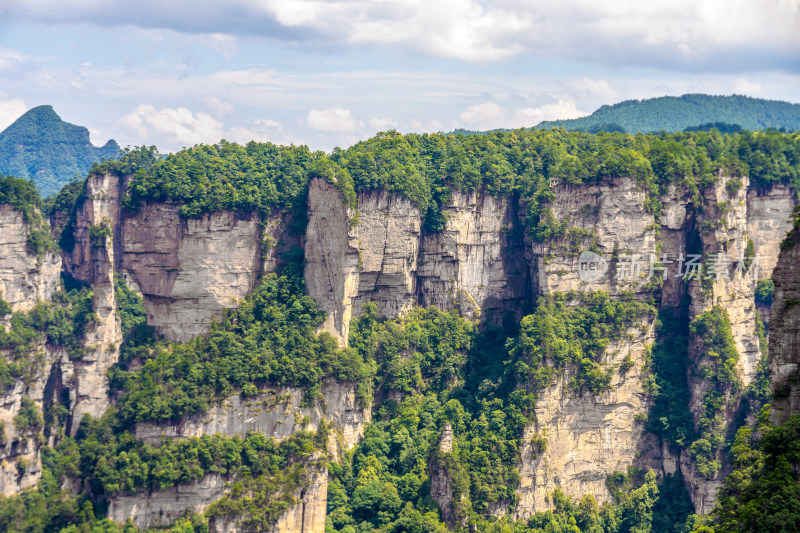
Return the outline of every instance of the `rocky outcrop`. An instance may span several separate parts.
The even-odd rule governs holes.
[[[203,215],[200,219],[185,219],[180,216],[177,204],[163,203],[142,205],[136,213],[126,214],[121,229],[122,269],[143,296],[148,323],[168,340],[185,341],[206,332],[212,316],[218,315],[223,308],[235,305],[235,301],[243,297],[254,287],[261,266],[259,220],[255,215],[241,216],[226,211]],[[273,234],[278,224],[267,225]]]
[[[201,416],[189,417],[175,424],[138,423],[135,429],[135,437],[148,444],[159,445],[165,439],[179,439],[218,434],[228,436],[245,435],[250,432],[261,432],[267,437],[283,440],[302,430],[316,431],[324,422],[329,429],[327,452],[335,457],[352,448],[363,437],[364,425],[371,420],[371,409],[359,406],[355,393],[355,384],[326,379],[320,387],[321,398],[308,405],[303,389],[286,387],[270,389],[250,398],[243,398],[240,393],[233,395]],[[182,485],[176,488],[133,495],[118,496],[112,499],[109,513],[113,520],[122,523],[131,515],[139,528],[164,525],[172,521],[176,512],[189,508],[194,512],[201,512],[211,503],[219,499],[227,490],[226,484],[217,478],[207,477],[200,482]],[[280,517],[271,530],[277,533],[320,533],[324,531],[327,496],[327,471],[311,465],[304,483],[295,496],[296,502]],[[241,531],[236,518],[214,518],[213,524],[217,531]],[[205,500],[197,495],[204,485],[214,482]]]
[[[381,191],[358,195],[359,223],[351,227],[352,212],[345,207],[336,188],[322,179],[314,179],[310,184],[308,206],[309,221],[306,234],[305,253],[306,265],[305,276],[308,292],[329,315],[320,329],[329,332],[346,346],[350,318],[359,315],[364,304],[375,302],[379,316],[395,317],[417,305],[435,305],[443,309],[457,309],[465,316],[475,319],[488,312],[492,321],[500,321],[506,311],[519,315],[522,308],[531,299],[529,273],[525,265],[523,233],[517,213],[517,204],[508,199],[499,199],[483,193],[465,193],[454,191],[450,200],[441,207],[445,223],[442,231],[430,234],[422,233],[423,214],[408,200]]]
[[[445,222],[442,231],[424,236],[419,262],[418,275],[419,296],[418,303],[423,306],[434,305],[442,309],[458,309],[463,316],[470,318],[486,318],[491,322],[499,322],[507,311],[520,317],[522,307],[532,299],[529,275],[524,258],[523,232],[513,198],[498,198],[482,193],[465,193],[454,191],[449,202],[442,207]]]
[[[695,199],[673,187],[663,194],[658,219],[648,209],[649,196],[634,179],[621,176],[578,187],[554,184],[554,198],[547,206],[555,226],[564,223],[562,236],[538,243],[522,229],[524,206],[517,197],[497,198],[483,192],[454,193],[441,207],[445,226],[438,232],[423,231],[423,214],[408,200],[377,190],[359,195],[355,210],[346,207],[336,186],[318,178],[310,181],[304,249],[306,289],[328,315],[321,327],[346,346],[350,320],[371,302],[381,316],[395,317],[418,305],[455,309],[466,317],[497,322],[510,313],[520,318],[541,295],[573,291],[605,291],[615,297],[624,291],[664,307],[684,307],[690,319],[717,304],[730,316],[744,384],[751,383],[763,352],[756,335],[755,280],[769,278],[775,267],[776,299],[772,328],[773,374],[778,377],[773,416],[783,419],[800,408],[800,395],[793,384],[800,363],[784,354],[796,354],[799,300],[791,268],[797,263],[796,245],[777,255],[795,198],[781,185],[766,191],[749,190],[746,177],[740,190],[728,190],[725,176]],[[5,457],[27,460],[22,470],[11,459],[0,474],[0,490],[12,493],[37,480],[37,448],[8,430],[24,396],[44,402],[44,384],[54,374],[70,393],[73,432],[85,412],[99,417],[108,405],[107,369],[117,361],[121,336],[113,285],[115,268],[144,296],[148,322],[167,339],[184,341],[205,332],[212,318],[250,292],[262,272],[276,269],[289,224],[281,215],[262,220],[257,215],[220,212],[186,220],[174,203],[146,204],[131,212],[119,209],[124,183],[112,175],[91,176],[73,224],[75,247],[64,255],[64,267],[72,277],[91,285],[97,321],[88,330],[83,358],[70,360],[65,355],[46,352],[46,372],[0,398],[0,421],[6,421]],[[548,507],[547,494],[559,487],[572,497],[592,493],[600,503],[611,500],[605,484],[606,475],[648,461],[663,473],[681,469],[699,513],[712,507],[717,479],[700,479],[686,454],[679,456],[642,430],[650,399],[645,389],[647,349],[654,341],[654,321],[644,320],[608,346],[601,362],[616,369],[609,393],[576,395],[568,386],[571,370],[538,397],[534,422],[524,431],[519,468],[521,481],[515,515],[521,518]],[[230,436],[259,431],[278,439],[328,423],[334,428],[328,448],[333,454],[354,446],[371,414],[356,403],[355,386],[328,380],[321,386],[322,399],[307,403],[302,389],[276,387],[247,398],[236,393],[205,414],[168,425],[137,424],[136,436],[148,443],[219,433]],[[26,261],[19,213],[0,207],[0,290],[15,309],[24,309],[38,298],[49,298],[57,281],[57,260]],[[140,527],[163,526],[188,509],[198,513],[226,491],[226,480],[210,476],[195,483],[147,494],[118,496],[112,503],[109,516],[121,522],[134,515]],[[326,477],[318,471],[275,527],[275,531],[322,531]],[[733,262],[751,250],[758,256],[759,275],[745,279],[714,275],[705,280],[683,278],[678,259],[701,253],[704,270],[712,257],[729,256]],[[446,459],[452,448],[452,430],[442,433],[437,459],[429,464],[432,496],[447,514],[456,493]],[[590,250],[604,272],[588,278],[580,273],[581,253]],[[702,381],[688,376],[696,417],[704,391]],[[214,521],[219,532],[237,529],[235,519]],[[444,516],[451,525],[462,524],[460,514]],[[731,419],[737,405],[734,397],[727,413]],[[651,257],[660,261],[650,277]]]
[[[564,238],[533,243],[528,252],[535,288],[541,294],[575,291],[605,291],[613,294],[624,290],[649,291],[641,286],[647,282],[649,255],[656,253],[656,227],[653,216],[645,207],[646,193],[632,178],[623,177],[603,180],[597,184],[583,187],[559,186],[555,191],[555,199],[549,204],[555,220],[568,224]],[[608,266],[608,271],[595,278],[581,276],[579,268],[580,253],[591,251],[601,256]],[[626,256],[631,267],[623,270]]]
[[[295,504],[291,506],[277,521],[270,529],[268,533],[324,533],[327,507],[327,492],[328,478],[327,469],[321,468],[314,468],[306,472],[306,483],[304,487],[297,491]]]
[[[203,415],[187,418],[176,424],[138,423],[134,435],[148,444],[159,445],[163,439],[177,439],[219,434],[227,436],[244,435],[250,432],[262,432],[268,437],[282,440],[302,430],[316,431],[324,420],[330,427],[329,453],[335,454],[339,451],[350,450],[363,436],[364,425],[372,419],[370,407],[363,408],[359,405],[355,394],[356,384],[340,382],[334,379],[326,379],[320,388],[322,398],[309,403],[305,398],[303,389],[291,387],[280,387],[264,391],[250,398],[244,398],[239,394],[232,395]]]
[[[358,295],[359,278],[359,251],[357,237],[351,232],[350,220],[353,215],[344,204],[341,195],[335,186],[320,178],[315,178],[309,183],[308,206],[309,216],[305,241],[305,277],[308,294],[315,300],[319,308],[326,312],[326,318],[319,330],[329,333],[337,339],[341,345],[346,345],[349,332],[349,325],[353,310],[352,300]]]
[[[28,429],[18,429],[16,419],[23,407],[23,401],[32,402],[40,418],[45,399],[47,384],[58,379],[59,369],[57,362],[65,356],[59,350],[49,347],[41,339],[30,344],[29,351],[25,355],[29,362],[24,370],[30,373],[30,378],[26,380],[19,379],[9,388],[0,392],[0,494],[10,496],[37,483],[41,475],[41,425]],[[60,286],[61,258],[52,252],[46,252],[40,256],[30,253],[27,245],[30,228],[22,213],[3,203],[0,207],[0,297],[10,305],[12,312],[24,312],[30,310],[39,302],[49,301]],[[0,357],[14,360],[14,356],[9,350],[0,350]],[[0,326],[9,327],[7,320],[0,316]]]
[[[439,505],[443,520],[451,529],[457,529],[465,526],[467,522],[466,505],[466,494],[458,489],[456,478],[457,474],[453,455],[455,437],[451,424],[446,423],[440,435],[437,448],[432,456],[428,466],[431,486],[430,491],[431,498]]]
[[[582,187],[555,185],[554,198],[548,205],[554,224],[564,224],[562,236],[535,243],[522,232],[516,200],[456,192],[443,206],[444,230],[429,234],[420,231],[419,215],[411,204],[380,191],[358,197],[359,224],[350,228],[352,213],[345,208],[335,187],[320,180],[311,183],[308,206],[309,226],[306,241],[306,278],[310,293],[329,314],[324,329],[346,343],[348,318],[357,316],[363,303],[375,302],[381,315],[393,317],[414,305],[436,305],[471,317],[512,312],[519,316],[539,295],[573,291],[606,291],[613,296],[630,290],[641,299],[656,298],[665,307],[691,306],[690,319],[716,304],[723,307],[730,318],[740,359],[741,382],[751,383],[763,353],[758,338],[754,290],[757,279],[769,278],[794,200],[789,190],[781,185],[767,191],[749,190],[747,177],[739,190],[728,192],[728,177],[723,176],[702,194],[701,205],[674,186],[662,194],[659,219],[648,209],[648,193],[631,177],[608,178]],[[569,376],[539,396],[535,423],[528,432],[547,435],[547,450],[520,465],[522,482],[517,517],[546,508],[546,494],[558,485],[569,495],[594,494],[599,501],[610,500],[604,478],[615,470],[623,470],[642,457],[670,464],[654,464],[661,472],[681,467],[696,497],[697,510],[707,510],[713,503],[713,480],[694,479],[689,461],[662,451],[667,448],[643,434],[641,422],[650,407],[641,369],[646,365],[647,348],[654,342],[654,322],[645,321],[607,349],[604,363],[616,366],[629,356],[632,370],[614,377],[611,392],[598,396],[575,397],[565,386]],[[580,271],[582,252],[591,251],[605,270],[598,276],[584,277]],[[704,282],[686,274],[685,261],[690,254],[699,255]],[[735,272],[735,261],[752,251],[760,271]],[[727,256],[726,276],[707,270]],[[698,407],[703,387],[694,383],[693,405]]]
[[[353,310],[357,317],[365,303],[375,302],[379,316],[395,317],[411,309],[416,302],[417,283],[421,275],[419,263],[422,218],[419,210],[407,199],[389,195],[383,192],[373,192],[360,195],[358,205],[360,223],[351,231],[352,239],[356,241],[359,256],[357,292],[353,299]]]
[[[41,361],[29,383],[19,380],[9,389],[0,394],[0,423],[2,427],[0,445],[0,495],[11,496],[18,493],[24,489],[36,485],[41,477],[41,459],[40,452],[43,444],[53,444],[53,438],[41,439],[41,425],[35,428],[19,430],[16,419],[22,410],[24,401],[31,401],[36,407],[36,414],[41,420],[42,408],[51,398],[45,398],[53,390],[48,390],[48,386],[58,379],[59,369],[56,362],[65,355],[49,349],[43,344],[34,348],[38,353],[34,356]],[[8,357],[7,353],[0,352],[0,357]]]
[[[61,259],[56,253],[48,252],[39,257],[28,250],[28,235],[31,229],[24,219],[24,215],[9,205],[0,204],[0,298],[8,303],[13,311],[28,311],[39,301],[49,301],[55,291],[59,289],[61,266]]]
[[[770,423],[777,425],[784,423],[792,416],[800,413],[800,224],[795,224],[794,228],[787,236],[782,247],[773,276],[775,285],[774,298],[769,337],[769,364],[773,395],[770,414]]]
[[[202,513],[210,504],[224,496],[227,490],[227,479],[220,475],[212,474],[194,482],[180,484],[174,487],[139,494],[118,496],[109,500],[108,517],[118,523],[123,524],[130,518],[138,528],[143,530],[153,528],[170,526],[177,519],[186,515],[188,509],[190,514],[195,513]]]
[[[628,289],[644,298],[660,296],[663,307],[678,307],[690,302],[690,319],[717,304],[729,315],[740,360],[740,377],[745,386],[752,381],[763,353],[756,332],[754,292],[757,279],[768,278],[794,201],[789,191],[781,187],[759,194],[748,192],[746,177],[742,188],[731,196],[725,187],[728,178],[724,177],[706,191],[702,210],[672,188],[662,198],[661,216],[657,222],[645,206],[645,194],[632,179],[616,178],[578,189],[560,186],[550,206],[556,221],[569,221],[564,238],[535,244],[528,251],[535,285],[540,293],[603,290],[613,295]],[[648,346],[654,341],[653,323],[643,323],[606,350],[606,364],[619,364],[627,353],[633,365],[626,375],[615,375],[609,394],[576,398],[564,387],[569,375],[537,399],[536,424],[527,429],[527,434],[546,439],[545,451],[539,451],[523,437],[520,496],[515,515],[522,518],[547,507],[546,494],[557,486],[570,495],[592,494],[601,502],[611,498],[605,486],[605,475],[633,464],[644,463],[666,473],[681,468],[698,513],[706,513],[714,506],[717,488],[724,472],[709,480],[696,474],[687,452],[678,457],[644,433],[636,418],[644,419],[650,405],[640,369],[645,365]],[[605,261],[606,272],[588,281],[579,272],[580,252],[590,249]],[[687,376],[692,394],[691,408],[697,419],[701,413],[704,384],[699,373]],[[761,272],[744,270],[737,273],[734,262],[747,252],[748,241],[758,239],[754,252]],[[685,276],[685,265],[679,262],[690,254],[699,254],[704,281]],[[708,269],[723,256],[731,258],[720,274]],[[732,422],[739,399],[733,398],[726,415]],[[650,279],[651,257],[658,261]]]
[[[63,362],[64,384],[69,388],[72,409],[71,432],[76,432],[82,417],[86,414],[96,417],[102,416],[109,404],[107,371],[119,360],[119,349],[122,339],[120,320],[117,314],[114,287],[115,258],[119,253],[119,243],[120,200],[123,189],[119,178],[113,174],[89,175],[86,184],[85,198],[78,207],[73,228],[74,248],[63,253],[65,267],[72,277],[88,284],[92,289],[92,306],[97,318],[87,330],[84,341],[84,348],[82,357]]]
[[[644,390],[643,369],[647,348],[654,340],[653,323],[642,323],[640,327],[629,328],[626,334],[609,344],[602,362],[608,365],[621,365],[627,356],[634,363],[626,372],[614,372],[609,392],[597,395],[587,393],[579,397],[569,390],[568,383],[572,376],[568,374],[559,379],[555,385],[542,393],[536,404],[534,424],[523,433],[521,450],[519,498],[515,512],[516,518],[526,518],[534,513],[548,508],[548,497],[556,487],[571,495],[592,494],[599,503],[614,501],[606,486],[606,477],[616,471],[623,471],[630,465],[635,464],[642,449],[644,427],[640,420],[647,414],[649,402]]]
[[[521,450],[519,499],[514,513],[519,519],[548,508],[548,494],[558,487],[569,495],[593,494],[600,503],[612,500],[605,483],[607,475],[633,465],[642,450],[643,426],[638,420],[646,415],[650,403],[644,388],[643,369],[646,365],[647,349],[654,341],[654,325],[648,318],[610,343],[601,362],[619,368],[627,357],[632,364],[626,372],[614,372],[609,393],[576,395],[567,385],[572,376],[568,372],[554,385],[541,393],[536,405],[535,423],[526,429]],[[564,238],[531,245],[528,252],[537,286],[541,294],[575,291],[605,291],[614,296],[624,291],[633,291],[647,298],[655,292],[649,279],[649,255],[656,253],[657,233],[653,215],[645,209],[645,193],[631,178],[614,178],[584,188],[558,187],[550,207],[556,220],[569,221]],[[601,257],[606,270],[599,276],[588,276],[580,271],[581,253],[589,250]]]
[[[109,501],[108,518],[123,525],[130,519],[141,530],[170,526],[179,518],[196,513],[203,513],[214,503],[230,492],[231,484],[236,480],[235,476],[223,476],[212,474],[193,482],[180,484],[172,487],[131,495],[116,496]],[[303,472],[303,484],[290,495],[295,502],[265,531],[269,533],[325,533],[328,476],[326,469],[316,466],[308,466]],[[243,525],[241,516],[228,516],[214,515],[209,521],[209,530],[213,533],[232,533],[257,531],[250,527]]]

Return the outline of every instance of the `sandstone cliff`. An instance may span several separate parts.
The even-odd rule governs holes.
[[[84,342],[85,348],[83,356],[64,363],[64,371],[72,376],[64,380],[69,386],[72,409],[71,431],[76,431],[82,417],[86,414],[96,417],[102,416],[109,404],[107,371],[118,361],[122,337],[120,321],[116,311],[116,299],[114,291],[114,264],[120,245],[117,231],[120,218],[122,185],[119,178],[111,174],[89,175],[86,184],[85,198],[77,208],[73,229],[74,247],[63,254],[65,268],[72,277],[89,285],[93,291],[92,306],[97,318],[87,332]]]
[[[773,312],[770,322],[770,332],[769,336],[770,354],[769,360],[773,397],[771,404],[770,423],[777,425],[784,423],[790,417],[800,413],[800,275],[797,270],[800,263],[800,225],[796,224],[793,231],[789,233],[782,247],[773,278],[775,285]]]
[[[524,260],[524,245],[515,204],[508,199],[499,199],[483,193],[462,193],[454,190],[451,200],[441,208],[446,222],[442,231],[432,234],[422,232],[423,215],[409,200],[392,196],[385,192],[372,192],[358,195],[359,223],[351,228],[349,222],[352,215],[343,204],[337,189],[320,178],[310,183],[305,251],[306,267],[305,274],[308,292],[329,315],[321,327],[346,345],[350,319],[359,315],[364,304],[374,302],[380,316],[395,317],[415,306],[436,306],[442,309],[457,309],[465,316],[476,319],[488,312],[496,322],[501,320],[505,311],[519,315],[524,304],[531,300],[529,273]]]
[[[138,423],[135,432],[136,438],[153,445],[158,445],[165,439],[176,439],[218,434],[228,436],[245,435],[250,432],[261,432],[267,437],[280,441],[302,430],[315,431],[324,423],[329,429],[327,453],[335,457],[352,448],[363,436],[364,426],[371,418],[371,409],[359,406],[355,394],[355,385],[327,379],[320,388],[321,398],[309,404],[304,398],[304,390],[296,388],[280,388],[265,390],[253,397],[243,398],[240,393],[230,397],[204,415],[185,419],[176,424]],[[123,522],[132,516],[137,527],[146,528],[168,525],[187,509],[199,513],[227,493],[234,478],[224,479],[217,475],[208,475],[201,480],[172,488],[132,495],[123,495],[111,499],[109,514],[114,521]],[[307,482],[295,496],[296,503],[290,506],[272,527],[273,533],[322,533],[325,528],[325,509],[327,498],[327,472],[312,466],[307,475]],[[216,531],[240,531],[235,519],[215,519],[212,524]]]
[[[770,278],[795,200],[790,190],[780,185],[764,192],[748,188],[747,178],[733,194],[727,189],[724,175],[698,199],[681,196],[673,186],[660,199],[662,206],[659,219],[646,208],[647,194],[632,178],[614,178],[583,187],[557,186],[550,206],[555,220],[567,223],[563,238],[535,243],[514,228],[519,226],[518,204],[479,193],[454,193],[442,208],[446,220],[444,230],[431,235],[421,231],[421,215],[408,201],[377,192],[358,195],[359,224],[350,227],[351,213],[345,208],[336,189],[320,179],[312,182],[308,196],[309,227],[306,240],[306,278],[310,293],[330,315],[322,328],[346,343],[349,319],[358,315],[364,302],[375,302],[381,315],[392,317],[417,304],[459,309],[462,315],[476,318],[486,311],[494,311],[494,319],[530,306],[537,296],[559,292],[602,290],[614,295],[631,290],[642,299],[654,298],[667,308],[689,304],[690,320],[716,304],[722,307],[730,318],[740,365],[740,379],[745,387],[753,380],[763,353],[758,339],[754,291],[757,280]],[[613,367],[629,357],[634,370],[614,377],[611,392],[598,396],[573,397],[565,388],[569,375],[539,397],[532,434],[547,431],[547,450],[533,460],[525,446],[522,451],[520,499],[515,513],[521,517],[546,508],[547,494],[557,487],[572,495],[593,494],[600,502],[611,499],[604,478],[646,457],[663,473],[682,467],[699,513],[712,508],[721,473],[711,479],[695,477],[690,459],[673,456],[635,421],[646,415],[650,406],[645,384],[648,347],[655,341],[653,322],[645,321],[609,347],[604,363]],[[579,275],[579,253],[591,249],[606,261],[609,271],[589,282]],[[693,411],[699,417],[704,387],[697,375],[689,374]],[[693,253],[703,258],[699,279],[686,274],[685,261]],[[737,260],[752,253],[756,267],[736,272]],[[739,405],[737,398],[727,407],[730,421]],[[697,369],[702,365],[701,354],[694,354]]]
[[[61,267],[61,259],[56,253],[48,252],[39,257],[28,250],[28,236],[30,229],[21,212],[6,204],[0,204],[0,297],[8,303],[13,311],[28,311],[39,301],[49,301],[59,286]]]
[[[207,214],[198,219],[183,219],[178,212],[179,206],[174,204],[147,204],[134,213],[127,213],[122,222],[120,240],[122,269],[143,296],[149,324],[155,327],[157,332],[170,340],[185,341],[205,332],[212,316],[218,315],[222,308],[235,305],[235,300],[244,296],[254,286],[261,262],[258,219],[253,216],[239,217],[229,212]]]
[[[39,339],[28,348],[34,353],[28,354],[30,379],[17,381],[7,389],[0,391],[0,438],[0,493],[9,496],[37,483],[41,473],[40,450],[43,442],[37,437],[42,427],[19,428],[16,419],[24,408],[31,409],[25,402],[32,402],[39,417],[45,401],[47,384],[58,378],[58,362],[64,355],[57,349],[47,346],[43,339]],[[8,303],[14,312],[24,312],[30,310],[39,302],[49,301],[60,284],[61,258],[50,251],[38,257],[28,249],[28,235],[31,229],[24,219],[23,214],[3,203],[0,207],[0,297]],[[0,349],[0,357],[15,359],[12,350]],[[0,327],[9,327],[8,319],[10,315],[0,316]]]
[[[583,187],[555,186],[549,210],[566,227],[559,237],[537,242],[523,229],[525,206],[516,197],[496,198],[483,192],[454,192],[441,207],[445,222],[441,232],[423,231],[423,215],[411,201],[383,192],[361,193],[357,199],[358,223],[334,186],[319,178],[309,182],[306,235],[289,237],[285,215],[266,218],[223,211],[191,219],[180,216],[180,206],[171,202],[146,204],[131,212],[119,207],[126,183],[113,175],[90,176],[85,198],[74,216],[74,248],[64,253],[64,267],[71,277],[91,285],[96,321],[87,332],[83,359],[71,359],[42,345],[45,362],[31,384],[18,384],[1,399],[0,420],[6,422],[5,458],[0,489],[9,495],[35,483],[38,473],[37,444],[9,431],[24,396],[44,404],[45,384],[53,379],[69,392],[73,432],[85,412],[99,417],[109,405],[107,371],[118,359],[121,333],[114,290],[114,272],[120,273],[143,295],[148,323],[169,340],[184,341],[206,332],[211,319],[251,291],[262,273],[276,270],[287,241],[304,239],[306,289],[328,316],[321,327],[346,346],[350,323],[366,303],[375,303],[380,316],[395,317],[418,305],[454,309],[472,320],[499,323],[508,315],[518,318],[530,310],[539,296],[572,291],[606,291],[614,297],[630,292],[641,301],[653,300],[660,308],[684,306],[690,320],[716,305],[730,317],[744,387],[753,381],[765,349],[758,341],[754,292],[756,279],[768,279],[775,268],[776,298],[771,345],[774,354],[796,352],[797,309],[791,270],[797,262],[797,245],[779,251],[795,201],[790,190],[778,185],[767,191],[749,189],[746,178],[740,190],[729,192],[725,176],[695,199],[673,187],[662,196],[659,217],[646,207],[649,194],[631,177],[609,178]],[[570,371],[538,396],[534,418],[521,439],[519,499],[513,514],[521,519],[548,507],[548,496],[556,487],[573,496],[593,494],[599,502],[611,501],[605,476],[633,465],[656,468],[661,474],[681,469],[699,513],[711,509],[722,472],[709,479],[696,474],[690,456],[676,453],[643,429],[651,400],[647,389],[649,348],[655,340],[655,322],[647,318],[608,345],[600,363],[615,370],[608,393],[577,395],[569,389]],[[219,433],[231,436],[258,430],[278,439],[328,423],[334,430],[327,450],[334,455],[358,443],[371,412],[356,403],[355,385],[328,381],[321,387],[322,399],[308,405],[300,388],[274,388],[250,397],[234,394],[206,414],[163,425],[138,423],[135,437],[149,443]],[[48,299],[58,284],[58,257],[33,262],[24,253],[25,232],[15,211],[0,208],[0,235],[0,290],[15,310],[29,309],[37,299]],[[226,493],[230,479],[212,476],[168,490],[115,497],[109,515],[120,523],[132,515],[140,527],[164,526],[188,509],[198,513]],[[327,478],[323,472],[314,472],[307,487],[296,495],[297,501],[274,526],[276,532],[323,532]],[[728,256],[734,261],[751,251],[759,257],[757,277],[685,279],[677,259],[700,253],[706,258]],[[776,357],[772,365],[785,401],[776,398],[774,417],[795,411],[798,396],[791,381],[798,363]],[[444,511],[454,508],[452,478],[442,461],[429,464],[432,495]],[[579,257],[590,249],[608,264],[608,271],[590,281],[579,276]],[[706,385],[698,374],[687,373],[693,414],[698,418]],[[740,407],[738,396],[724,407],[727,424]],[[236,531],[236,520],[214,522],[218,531]],[[444,431],[438,446],[444,458],[451,435]],[[624,265],[625,257],[642,261],[639,271]],[[696,368],[703,364],[703,352],[689,353]],[[463,517],[447,515],[450,525],[460,524]],[[651,256],[659,268],[649,276]]]

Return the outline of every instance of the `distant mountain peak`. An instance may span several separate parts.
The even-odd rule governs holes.
[[[63,121],[51,105],[41,105],[30,109],[0,133],[0,174],[6,174],[25,179],[32,179],[43,196],[56,193],[67,183],[76,176],[83,177],[94,162],[116,157],[119,152],[119,146],[112,138],[103,147],[96,147],[91,143],[89,130],[85,127]]]

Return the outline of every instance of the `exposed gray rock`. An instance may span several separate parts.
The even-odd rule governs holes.
[[[22,213],[5,204],[0,204],[0,298],[9,303],[13,311],[28,311],[39,301],[49,301],[55,291],[59,288],[61,265],[60,255],[48,252],[41,257],[29,253],[27,244],[30,228],[24,220]]]
[[[266,436],[282,440],[302,430],[316,431],[324,419],[331,427],[329,451],[334,454],[339,450],[350,450],[363,435],[364,425],[372,419],[370,407],[363,408],[358,404],[355,394],[355,384],[340,382],[334,379],[326,379],[320,388],[323,399],[313,401],[313,405],[306,405],[303,388],[279,387],[263,391],[252,398],[242,398],[241,394],[234,394],[202,415],[189,417],[175,424],[138,423],[135,430],[136,438],[149,444],[158,445],[164,439],[178,439],[217,434],[228,436],[243,435],[249,432],[263,432]]]
[[[131,495],[118,496],[110,499],[108,510],[108,518],[123,525],[130,518],[139,529],[145,529],[170,526],[177,519],[191,513],[202,513],[212,503],[218,500],[226,493],[227,485],[227,480],[220,475],[212,474],[194,482],[177,485],[169,488]]]
[[[206,332],[212,316],[218,315],[223,308],[234,306],[237,299],[243,298],[254,286],[260,267],[259,223],[256,216],[240,217],[230,212],[207,213],[198,219],[183,219],[179,214],[177,204],[146,204],[137,212],[126,217],[122,224],[122,269],[143,295],[148,322],[159,333],[170,340],[185,341]],[[279,232],[280,222],[270,221],[270,233]],[[271,253],[268,257],[274,263]]]

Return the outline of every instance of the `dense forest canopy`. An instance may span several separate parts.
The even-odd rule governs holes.
[[[319,176],[337,184],[349,206],[356,208],[356,194],[373,190],[384,190],[409,198],[425,216],[426,230],[435,231],[442,228],[441,205],[449,200],[451,190],[469,191],[482,190],[497,196],[520,194],[528,208],[528,224],[540,239],[559,231],[543,207],[551,196],[551,182],[579,185],[617,176],[632,176],[650,192],[650,209],[659,210],[658,197],[670,183],[682,183],[693,195],[719,177],[719,171],[735,176],[749,176],[752,184],[762,188],[780,182],[800,191],[800,134],[786,134],[773,130],[727,134],[712,131],[631,135],[615,132],[592,134],[557,129],[546,131],[520,130],[482,135],[406,134],[389,131],[345,149],[336,149],[330,154],[309,151],[306,147],[285,147],[253,142],[243,146],[223,141],[218,144],[197,146],[163,157],[152,147],[124,151],[120,160],[93,167],[94,174],[109,171],[133,174],[124,206],[135,210],[142,202],[172,200],[182,203],[181,214],[191,217],[223,209],[265,214],[294,207],[303,201],[308,180]]]
[[[667,96],[641,100],[628,100],[612,105],[604,105],[588,116],[576,119],[549,121],[538,124],[536,129],[549,129],[555,127],[562,127],[568,130],[594,132],[600,131],[655,132],[662,131],[675,132],[704,125],[713,127],[715,123],[724,123],[726,129],[735,128],[751,130],[761,130],[769,128],[784,128],[790,131],[800,130],[800,104],[768,100],[737,95],[727,96],[717,96],[702,94],[686,94],[679,97]]]

